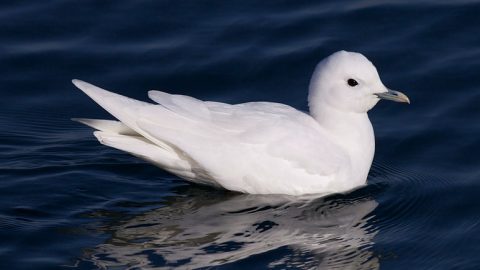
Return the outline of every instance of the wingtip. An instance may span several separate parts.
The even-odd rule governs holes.
[[[72,82],[77,88],[98,102],[95,97],[102,96],[103,96],[110,92],[106,90],[84,81],[76,79],[73,79]]]
[[[70,120],[76,122],[80,123],[85,124],[85,118],[70,118]]]
[[[75,85],[80,84],[78,83],[83,82],[81,80],[77,79],[72,79],[71,82]]]
[[[156,97],[160,96],[161,97],[168,97],[173,95],[166,92],[158,90],[149,90],[148,93],[148,97],[153,100],[155,101]]]
[[[72,79],[72,82],[77,88],[82,89],[82,87],[87,86],[85,85],[90,85],[84,81],[77,79]]]
[[[80,123],[93,128],[96,129],[97,129],[96,127],[92,126],[92,124],[90,123],[92,119],[80,118],[71,118],[70,120],[74,121],[75,122]]]
[[[162,91],[156,90],[150,89],[152,90],[148,90],[148,92],[147,92],[149,96],[157,92],[159,92],[164,93]]]

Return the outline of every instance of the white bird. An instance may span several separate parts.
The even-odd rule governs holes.
[[[233,191],[255,194],[285,194],[289,195],[322,194],[344,192],[365,184],[374,154],[375,145],[373,129],[367,113],[381,99],[410,103],[408,97],[401,92],[390,90],[384,86],[374,65],[363,54],[341,51],[329,56],[318,64],[310,82],[308,101],[310,113],[306,114],[287,105],[269,102],[254,102],[232,105],[218,102],[202,101],[188,96],[174,95],[159,91],[149,91],[148,96],[158,104],[143,102],[116,94],[79,80],[72,81],[75,85],[111,114],[119,120],[73,119],[97,129],[94,134],[102,144],[127,152],[148,161],[169,172],[189,181],[220,187]]]

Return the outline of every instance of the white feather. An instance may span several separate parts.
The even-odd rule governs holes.
[[[206,102],[187,96],[170,94],[158,91],[149,91],[148,96],[158,104],[153,104],[135,100],[119,95],[78,80],[73,80],[74,84],[120,121],[81,119],[76,120],[99,130],[95,134],[101,143],[125,151],[149,161],[160,167],[189,181],[223,187],[235,191],[260,194],[298,194],[342,192],[364,184],[373,158],[374,148],[374,134],[366,112],[379,101],[370,88],[383,86],[373,65],[364,57],[356,53],[339,52],[322,61],[315,71],[310,88],[309,103],[314,116],[299,111],[287,105],[267,102],[255,102],[233,105],[216,102]],[[352,76],[363,84],[354,89],[344,81]]]

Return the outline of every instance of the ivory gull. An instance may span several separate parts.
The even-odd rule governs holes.
[[[373,129],[367,113],[381,99],[410,103],[408,97],[400,92],[391,90],[384,86],[375,67],[366,57],[359,53],[340,51],[329,56],[318,64],[311,78],[308,99],[310,114],[305,113],[283,104],[268,102],[252,102],[232,105],[218,102],[202,101],[185,95],[173,95],[159,91],[149,91],[148,95],[156,104],[139,101],[116,94],[79,80],[71,82],[120,121],[92,119],[73,119],[97,129],[94,134],[102,144],[130,153],[188,181],[220,187],[234,191],[256,194],[281,194],[294,195],[344,192],[365,184],[374,154],[375,145]]]

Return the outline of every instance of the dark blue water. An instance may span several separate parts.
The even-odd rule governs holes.
[[[303,1],[51,1],[3,1],[0,5],[0,173],[0,269],[149,269],[153,268],[266,269],[480,269],[480,121],[480,1],[334,1],[318,3]],[[318,60],[340,49],[362,52],[375,63],[385,84],[409,94],[412,105],[382,102],[369,113],[376,131],[377,149],[367,186],[353,192],[307,201],[286,200],[282,197],[241,195],[187,183],[136,158],[98,144],[89,128],[70,121],[71,117],[110,117],[69,82],[73,78],[79,78],[132,97],[146,100],[146,90],[155,89],[195,96],[202,99],[236,103],[260,100],[283,102],[305,111],[308,81]]]

